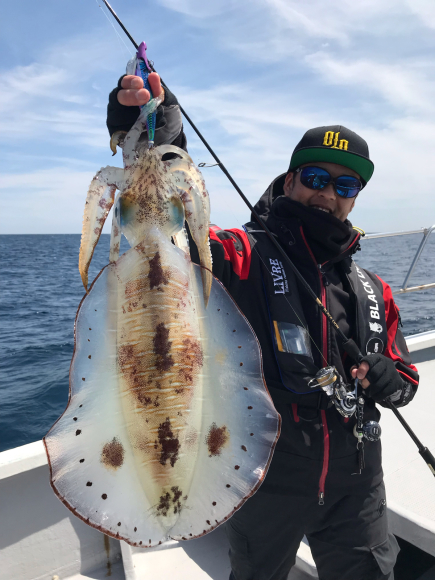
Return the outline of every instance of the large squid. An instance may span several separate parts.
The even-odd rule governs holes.
[[[186,152],[168,145],[149,149],[146,139],[142,141],[147,116],[160,103],[157,98],[144,107],[136,123],[122,141],[124,169],[109,167],[100,170],[90,184],[85,209],[79,261],[80,274],[87,292],[80,305],[75,322],[75,347],[70,373],[70,396],[67,408],[44,439],[50,464],[52,488],[61,500],[81,519],[104,532],[136,546],[151,547],[169,538],[184,540],[202,536],[230,517],[260,485],[266,473],[279,432],[280,420],[265,386],[262,372],[260,347],[252,329],[220,283],[211,274],[211,257],[208,238],[210,200],[201,175]],[[88,269],[105,221],[114,205],[109,261],[88,289]],[[191,262],[184,225],[186,220],[199,252],[201,267]],[[119,258],[121,232],[132,247]]]

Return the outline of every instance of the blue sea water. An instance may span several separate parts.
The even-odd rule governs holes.
[[[73,327],[77,308],[84,293],[77,266],[81,235],[2,235],[0,239],[2,261],[0,275],[0,451],[12,448],[41,439],[63,411],[67,403],[69,367],[73,351]],[[356,260],[360,265],[377,273],[394,288],[400,287],[422,235],[411,236],[362,241],[363,251],[356,255]],[[398,296],[396,301],[401,310],[404,335],[410,335],[433,329],[435,325],[435,289]],[[435,235],[426,247],[410,285],[435,282]],[[107,262],[109,251],[109,235],[103,235],[96,249],[88,277],[91,281]],[[129,248],[124,239],[121,252]]]

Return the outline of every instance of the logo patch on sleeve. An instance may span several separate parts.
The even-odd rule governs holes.
[[[382,354],[384,347],[383,341],[379,338],[377,337],[373,337],[367,342],[366,349],[366,354]]]
[[[269,270],[273,280],[274,292],[276,294],[287,294],[289,291],[287,276],[281,261],[279,259],[275,259],[269,258],[270,270]]]

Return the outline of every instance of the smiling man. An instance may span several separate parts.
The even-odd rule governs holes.
[[[418,374],[413,366],[399,327],[399,316],[389,286],[373,273],[358,267],[353,260],[361,235],[347,218],[374,171],[366,142],[357,134],[342,126],[328,126],[307,130],[292,154],[288,171],[275,179],[254,207],[346,335],[354,339],[365,356],[358,368],[353,367],[334,331],[296,279],[264,232],[254,220],[244,225],[242,229],[222,230],[214,225],[210,229],[210,242],[213,258],[213,272],[223,283],[251,324],[261,344],[265,379],[276,408],[282,417],[282,430],[269,470],[259,491],[238,510],[226,524],[230,544],[231,580],[285,580],[295,561],[296,553],[303,536],[307,536],[321,580],[392,580],[398,547],[395,538],[388,532],[380,441],[366,441],[364,461],[358,452],[354,416],[348,419],[340,415],[326,394],[319,388],[312,388],[312,379],[321,368],[332,364],[346,383],[358,376],[365,393],[364,422],[378,421],[381,415],[375,405],[390,397],[399,407],[413,399],[418,383]],[[110,132],[130,128],[149,95],[137,77],[125,76],[109,97],[108,126]],[[171,142],[185,148],[186,143],[176,98],[167,91],[157,122],[156,144]],[[197,251],[191,239],[191,258],[198,262]],[[157,75],[149,81],[160,91]]]
[[[333,215],[344,222],[355,205],[356,197],[345,197],[337,196],[335,192],[336,183],[333,178],[338,178],[340,183],[344,182],[346,189],[346,194],[349,194],[348,187],[353,185],[355,191],[359,192],[362,185],[358,174],[349,168],[333,163],[317,162],[315,167],[309,164],[300,165],[294,172],[290,170],[286,177],[283,188],[284,195],[307,206],[319,209]],[[322,189],[317,189],[324,184],[327,185]],[[300,174],[300,179],[295,178]]]

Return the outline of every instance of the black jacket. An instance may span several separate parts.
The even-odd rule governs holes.
[[[282,197],[283,176],[279,176],[269,187],[256,205],[255,208],[298,269],[335,319],[346,336],[356,339],[357,335],[357,298],[350,285],[348,273],[351,267],[353,254],[359,250],[360,233],[353,229],[349,220],[343,223],[334,217],[303,206],[299,203]],[[213,259],[213,272],[229,291],[251,323],[262,345],[266,381],[269,386],[280,389],[284,389],[274,354],[264,289],[251,279],[254,265],[259,259],[258,252],[253,250],[255,233],[261,229],[255,221],[246,224],[245,229],[220,230],[216,225],[210,228],[210,243]],[[321,369],[325,358],[338,369],[342,376],[350,380],[350,368],[353,362],[347,358],[333,329],[300,284],[296,282],[296,291],[300,299],[311,339],[311,348],[315,365]],[[398,307],[394,303],[390,287],[373,273],[363,270],[372,284],[382,296],[385,306],[386,330],[388,335],[383,353],[392,359],[406,381],[416,386],[418,382],[418,376],[409,356],[405,341],[399,327]],[[415,392],[413,388],[399,405],[409,402]],[[197,262],[198,258],[193,244],[191,243],[193,260]],[[254,236],[248,235],[247,230],[254,231]],[[360,348],[365,355],[364,345],[360,344]],[[319,232],[319,236],[313,237],[314,232]]]
[[[262,487],[263,491],[297,494],[326,493],[328,486],[345,489],[349,486],[366,489],[379,483],[382,478],[381,459],[381,442],[365,444],[366,467],[361,475],[351,475],[357,471],[356,439],[353,433],[355,419],[345,420],[328,402],[325,394],[317,393],[299,395],[290,391],[284,386],[274,350],[274,342],[264,284],[257,274],[260,258],[255,248],[255,239],[263,235],[254,233],[261,228],[253,221],[242,229],[222,230],[215,226],[210,228],[210,242],[213,259],[213,271],[229,291],[251,324],[260,342],[262,349],[265,379],[275,405],[282,418],[282,431],[269,472]],[[360,235],[347,220],[343,223],[328,214],[309,208],[282,196],[283,176],[279,176],[269,187],[255,207],[294,263],[332,315],[345,335],[357,341],[361,335],[357,327],[358,298],[349,281],[352,256],[359,248]],[[405,341],[399,327],[399,315],[389,286],[373,273],[360,269],[383,302],[382,307],[386,338],[382,353],[392,359],[404,380],[403,390],[396,395],[396,405],[407,404],[414,396],[418,383],[417,369],[412,365]],[[315,368],[333,364],[346,380],[350,381],[350,369],[353,363],[344,352],[334,330],[299,283],[293,280],[290,295],[298,297],[311,340],[311,349]],[[365,406],[365,420],[379,420],[380,414],[373,401],[368,399]],[[192,256],[198,262],[193,246]],[[360,349],[364,352],[365,344],[359,344]],[[287,284],[292,279],[287,275]]]

